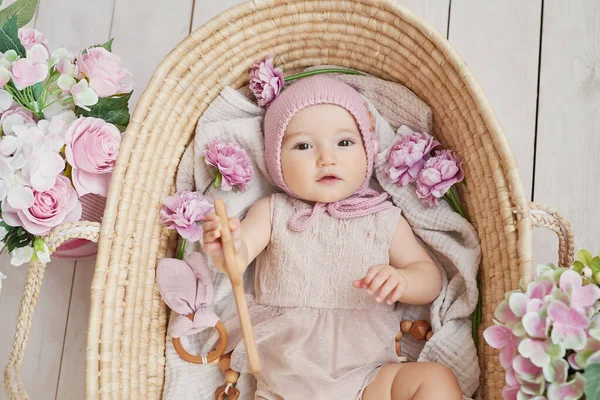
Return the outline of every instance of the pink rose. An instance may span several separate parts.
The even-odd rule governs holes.
[[[66,148],[65,153],[67,161],[72,166],[72,178],[75,188],[80,196],[90,193],[94,193],[106,197],[110,180],[121,141],[121,133],[115,126],[101,119],[92,117],[81,117],[71,124],[65,135]]]
[[[244,192],[253,175],[254,171],[249,158],[245,150],[236,141],[230,141],[226,142],[217,140],[214,140],[208,143],[208,147],[203,153],[204,161],[209,165],[215,167],[217,173],[216,180],[218,185],[220,182],[220,189],[224,191],[236,190],[238,189]]]
[[[415,133],[399,140],[393,145],[388,154],[388,165],[387,172],[393,183],[398,181],[403,187],[410,183],[415,182],[432,149],[436,147],[439,143],[432,136],[425,132],[421,133]]]
[[[43,33],[37,30],[29,28],[20,28],[18,31],[18,36],[21,43],[25,48],[26,50],[30,50],[35,44],[40,44],[44,46],[48,52],[50,52],[48,39]]]
[[[132,75],[130,71],[120,65],[120,58],[102,47],[95,47],[87,49],[87,54],[80,55],[76,62],[80,73],[89,79],[89,85],[101,98],[115,95],[121,93],[126,93],[132,90],[132,85],[123,83],[124,80]]]
[[[443,197],[452,185],[463,180],[464,174],[462,167],[462,161],[455,153],[450,150],[436,151],[435,156],[426,161],[417,179],[417,195],[431,206],[437,205],[439,198]]]
[[[263,62],[258,61],[251,67],[250,76],[250,88],[257,100],[258,106],[265,106],[270,104],[277,96],[284,87],[284,78],[283,71],[279,68],[274,68],[273,61],[273,57],[267,57]]]
[[[79,199],[68,178],[62,175],[59,175],[54,186],[48,190],[43,192],[34,191],[34,204],[28,208],[19,210],[12,207],[6,201],[2,203],[2,217],[7,224],[11,226],[21,226],[28,232],[37,236],[42,236],[46,234],[56,227],[65,222],[73,222],[77,221],[81,218],[82,208]]]
[[[172,196],[168,197],[163,201],[163,205],[160,210],[160,224],[165,226],[170,229],[176,229],[180,236],[192,242],[198,241],[202,236],[202,227],[200,223],[203,222],[207,213],[214,211],[213,203],[209,199],[198,192],[182,191]]]

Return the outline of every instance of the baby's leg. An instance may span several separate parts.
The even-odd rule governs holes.
[[[451,370],[439,363],[432,363],[420,362],[417,363],[389,364],[381,367],[374,381],[364,391],[362,400],[435,400],[439,399],[450,400],[462,400],[462,394],[457,381]]]

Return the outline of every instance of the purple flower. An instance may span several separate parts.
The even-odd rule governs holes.
[[[217,173],[215,183],[215,187],[220,187],[224,191],[236,190],[238,189],[244,192],[254,173],[250,160],[246,152],[237,142],[233,141],[224,142],[224,141],[215,140],[208,143],[208,148],[203,152],[204,161],[209,165],[215,167]]]
[[[263,61],[258,61],[251,67],[250,74],[250,88],[257,100],[258,106],[268,106],[277,96],[284,87],[284,78],[283,71],[279,68],[275,68],[273,64],[273,57],[268,57]]]
[[[464,174],[462,167],[462,161],[452,150],[436,151],[435,156],[427,160],[417,179],[417,195],[431,206],[437,205],[439,198],[443,197],[452,185],[463,180]]]
[[[388,164],[387,173],[393,182],[397,182],[404,186],[416,181],[419,174],[428,158],[432,149],[439,145],[439,142],[426,132],[421,133],[415,133],[399,140],[393,145],[388,154]]]
[[[198,192],[183,191],[178,192],[174,195],[166,198],[163,202],[160,212],[160,223],[170,229],[176,229],[180,236],[192,242],[198,241],[202,236],[202,227],[200,223],[203,222],[207,213],[214,211],[213,203],[207,198]]]

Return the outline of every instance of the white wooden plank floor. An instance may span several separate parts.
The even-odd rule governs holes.
[[[453,44],[484,88],[502,123],[518,163],[525,191],[534,200],[555,206],[572,222],[576,237],[576,247],[597,250],[600,245],[600,220],[593,209],[599,204],[600,132],[600,3],[595,0],[533,0],[525,2],[518,0],[397,0],[425,18]],[[74,50],[115,37],[113,49],[135,76],[134,105],[160,60],[184,37],[217,14],[242,1],[234,0],[180,0],[167,2],[159,0],[41,0],[36,17],[29,25],[46,33],[52,48],[64,46]],[[84,262],[53,261],[47,268],[23,367],[24,382],[33,399],[83,399],[84,356],[90,286],[94,265],[92,260]],[[12,267],[5,255],[0,260],[0,271],[8,276],[0,300],[0,364],[4,365],[9,356],[26,268]],[[535,262],[555,262],[557,245],[552,234],[535,232]],[[5,0],[3,7],[13,2]],[[0,400],[7,398],[2,391]]]

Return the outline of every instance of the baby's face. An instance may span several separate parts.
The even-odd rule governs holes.
[[[340,106],[328,104],[309,106],[296,113],[287,126],[282,144],[281,155],[281,162],[284,181],[291,191],[301,199],[317,202],[333,202],[349,197],[359,189],[365,179],[367,168],[367,158],[359,128],[352,114]]]

